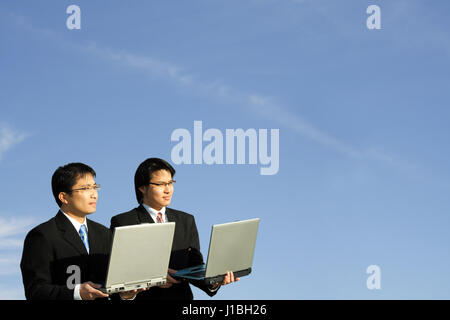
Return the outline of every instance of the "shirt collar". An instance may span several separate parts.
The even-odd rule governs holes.
[[[87,220],[85,217],[84,222],[85,223],[81,223],[76,220],[68,215],[62,210],[60,208],[60,210],[69,220],[72,224],[78,233],[82,224],[86,226],[86,230],[88,230],[87,224]]]
[[[157,215],[160,211],[161,215],[162,213],[163,221],[167,221],[166,216],[166,207],[164,207],[159,211],[158,211],[153,208],[149,206],[144,203],[142,203],[143,206],[151,216],[154,221],[157,222],[157,218],[156,220]]]

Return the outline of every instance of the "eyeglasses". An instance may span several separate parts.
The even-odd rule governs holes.
[[[156,186],[160,188],[169,187],[173,187],[173,185],[177,182],[174,180],[172,180],[166,183],[162,182],[160,183],[156,183],[150,182],[149,184],[155,185]]]
[[[96,191],[101,189],[100,183],[96,185],[83,187],[81,188],[73,189],[70,191],[80,191],[85,192],[93,190]]]

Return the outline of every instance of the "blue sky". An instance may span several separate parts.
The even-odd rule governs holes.
[[[194,121],[202,121],[204,131],[213,127],[225,135],[226,129],[279,129],[279,171],[273,175],[260,175],[261,164],[176,164],[177,185],[171,207],[195,214],[202,250],[206,257],[211,224],[256,217],[261,218],[252,275],[221,289],[215,299],[449,299],[450,285],[449,226],[450,197],[449,142],[450,32],[448,16],[449,1],[383,0],[339,1],[326,0],[164,1],[77,1],[1,1],[0,6],[0,283],[0,298],[24,299],[19,264],[23,240],[28,229],[55,216],[58,208],[51,194],[50,177],[58,166],[79,160],[92,166],[102,187],[97,210],[90,218],[107,226],[112,216],[136,206],[132,177],[139,163],[149,157],[160,157],[171,161],[172,133],[181,127],[194,134]],[[66,8],[73,3],[81,8],[81,30],[68,30]],[[381,30],[367,30],[367,6],[375,4],[381,8]],[[375,264],[381,269],[381,290],[368,290],[366,268]],[[195,299],[207,299],[203,292],[194,290]]]

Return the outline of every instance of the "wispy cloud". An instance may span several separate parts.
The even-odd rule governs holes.
[[[248,104],[253,110],[256,113],[279,124],[283,127],[287,128],[301,135],[309,140],[334,150],[344,155],[357,160],[370,160],[385,164],[395,168],[411,172],[417,169],[415,165],[404,159],[379,147],[372,146],[358,147],[353,146],[329,134],[323,130],[306,121],[300,116],[289,111],[284,107],[271,99],[260,95],[248,95]]]
[[[193,74],[188,73],[181,67],[169,62],[146,55],[138,55],[122,50],[115,50],[92,42],[87,46],[81,46],[79,49],[112,63],[116,63],[143,72],[172,81],[176,86],[188,87],[191,91],[234,105],[244,106],[251,112],[263,118],[270,120],[276,125],[299,134],[309,140],[339,152],[349,157],[362,160],[366,159],[378,161],[389,165],[403,168],[409,164],[401,160],[396,156],[374,147],[360,148],[355,147],[317,127],[304,119],[299,115],[290,111],[270,98],[259,94],[244,93],[218,80],[209,82],[202,81]]]
[[[32,218],[8,218],[0,217],[0,237],[4,237],[14,235],[20,233],[22,233],[26,231],[30,225],[34,223],[34,219]]]
[[[8,218],[0,217],[0,249],[18,249],[22,247],[24,239],[25,234],[35,222],[35,219],[26,217],[20,218]]]
[[[13,255],[11,256],[2,256],[0,259],[0,276],[2,276],[16,274],[20,273],[20,256],[18,255]]]
[[[246,106],[251,111],[263,117],[304,136],[313,141],[334,149],[355,158],[364,158],[364,153],[348,145],[334,137],[326,133],[303,119],[299,116],[287,110],[283,107],[271,101],[271,99],[258,94],[246,94],[218,81],[209,83],[205,83],[195,79],[195,77],[182,71],[183,69],[170,63],[156,59],[150,56],[141,56],[130,53],[123,50],[118,51],[108,48],[103,47],[93,43],[83,49],[103,59],[143,71],[150,73],[154,76],[157,76],[172,80],[176,85],[189,86],[197,92],[208,95],[231,104],[238,104]]]
[[[358,148],[353,146],[321,129],[304,119],[299,115],[290,111],[286,108],[272,99],[259,94],[244,93],[219,81],[205,82],[200,80],[195,76],[184,71],[184,69],[172,63],[146,55],[138,55],[122,50],[116,50],[92,43],[88,46],[84,46],[79,49],[95,55],[105,60],[116,63],[163,78],[170,80],[176,85],[189,88],[194,92],[210,96],[222,102],[246,107],[249,111],[259,116],[272,121],[276,125],[301,135],[311,141],[322,145],[354,159],[378,161],[399,168],[404,168],[411,165],[394,155],[375,147]]]
[[[23,141],[27,136],[27,134],[22,132],[17,131],[13,129],[8,125],[4,124],[0,124],[0,161],[2,158],[3,154],[13,147],[15,145]]]
[[[109,61],[114,62],[146,72],[158,77],[163,77],[173,81],[180,85],[187,85],[194,84],[192,75],[186,74],[183,69],[171,63],[157,59],[153,57],[133,54],[124,50],[115,50],[99,45],[92,41],[88,46],[83,46],[78,49],[80,49],[87,52]]]
[[[21,252],[26,232],[35,224],[35,219],[30,217],[9,217],[5,214],[0,215],[0,282],[4,283],[6,282],[17,283],[17,286],[0,286],[0,299],[23,299],[24,297],[23,287],[20,283],[20,266]]]
[[[91,42],[87,45],[66,43],[67,46],[71,46],[84,53],[93,55],[105,61],[127,67],[137,71],[146,73],[154,77],[159,77],[170,81],[177,86],[188,87],[191,92],[209,96],[220,101],[247,108],[247,110],[263,118],[270,120],[276,125],[296,133],[311,141],[332,149],[351,158],[360,160],[369,159],[393,166],[404,168],[410,164],[396,156],[374,146],[362,147],[356,147],[329,133],[310,122],[278,103],[273,99],[257,93],[245,93],[218,80],[212,81],[202,81],[194,73],[185,71],[185,69],[173,63],[147,55],[134,54],[125,50],[119,50],[101,45],[95,42]],[[64,43],[58,35],[52,31],[34,27],[24,17],[16,17],[22,26],[29,31],[58,40],[59,43]]]
[[[304,120],[301,116],[295,114],[287,110],[283,106],[271,101],[271,99],[259,95],[253,94],[248,96],[248,102],[254,111],[264,117],[275,121],[285,127],[304,136],[310,140],[344,153],[353,158],[362,158],[362,152],[350,146],[336,138],[330,135]]]

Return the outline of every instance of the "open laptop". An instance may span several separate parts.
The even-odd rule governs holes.
[[[104,287],[98,290],[110,294],[119,292],[164,285],[166,281],[171,250],[175,226],[174,222],[167,223],[143,224],[119,227],[115,228],[114,233],[106,280]]]
[[[259,218],[246,220],[222,224],[213,225],[212,228],[208,254],[207,263],[205,264],[179,270],[174,274],[170,276],[180,279],[186,279],[199,280],[208,284],[212,284],[223,281],[227,271],[233,271],[235,277],[242,277],[251,273],[257,234],[259,222]]]

